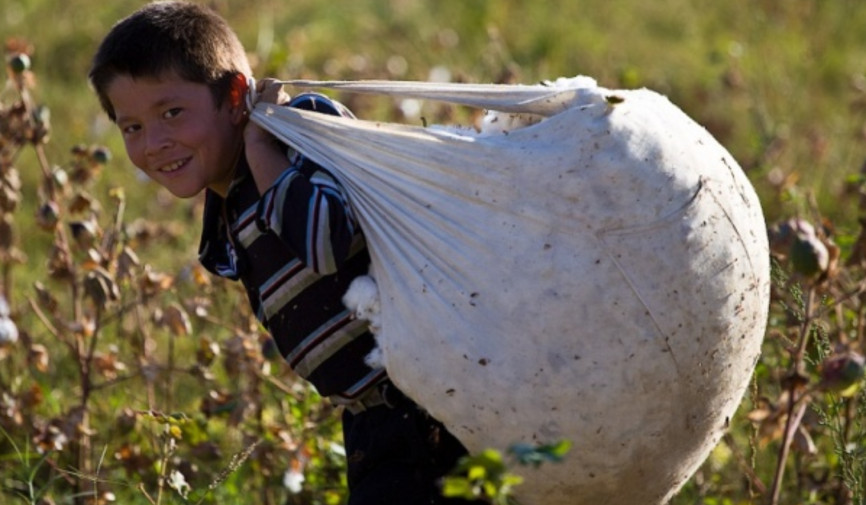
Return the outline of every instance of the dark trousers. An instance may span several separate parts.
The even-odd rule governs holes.
[[[462,444],[439,423],[389,384],[385,391],[386,405],[380,405],[355,414],[345,411],[343,415],[343,428],[348,464],[349,505],[459,505],[477,503],[442,497],[439,483],[440,479],[454,468],[458,460],[467,453]]]

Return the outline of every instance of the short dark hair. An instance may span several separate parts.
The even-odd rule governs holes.
[[[147,5],[115,24],[99,46],[92,63],[89,78],[103,108],[113,122],[116,118],[114,108],[107,96],[107,89],[117,75],[127,75],[133,78],[144,77],[159,77],[172,70],[187,81],[205,84],[210,87],[216,106],[220,106],[229,91],[231,80],[239,72],[251,78],[251,71],[245,51],[236,34],[222,17],[208,7],[185,1],[157,1]]]

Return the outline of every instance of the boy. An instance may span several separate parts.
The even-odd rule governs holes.
[[[113,27],[96,51],[89,77],[103,108],[122,132],[128,157],[142,171],[177,197],[186,198],[206,192],[199,260],[213,273],[243,282],[254,312],[271,334],[289,365],[333,402],[344,406],[343,424],[351,505],[461,503],[442,498],[436,483],[466,452],[457,440],[395,388],[382,369],[371,369],[363,359],[375,346],[366,322],[352,318],[340,300],[352,279],[365,273],[370,262],[363,237],[339,184],[326,170],[278,143],[273,137],[247,120],[246,87],[251,70],[239,40],[222,18],[202,5],[173,1],[148,4]],[[352,118],[343,106],[319,94],[302,94],[286,105]],[[283,104],[279,85],[267,79],[258,85],[260,99]]]

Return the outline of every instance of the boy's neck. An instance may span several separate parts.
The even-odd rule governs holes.
[[[234,156],[228,176],[223,180],[209,186],[209,188],[223,198],[225,198],[228,194],[229,190],[234,182],[238,174],[238,167],[244,152],[244,143],[240,142]]]

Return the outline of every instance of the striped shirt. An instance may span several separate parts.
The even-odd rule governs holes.
[[[370,260],[361,232],[338,182],[326,170],[299,154],[290,151],[287,169],[264,194],[259,195],[246,160],[242,158],[225,199],[207,190],[198,260],[211,272],[243,283],[254,312],[273,338],[281,354],[292,369],[313,384],[321,395],[329,397],[336,403],[349,403],[386,378],[384,370],[369,368],[363,359],[376,345],[365,321],[355,319],[342,303],[341,298],[354,278],[367,272]],[[348,117],[352,114],[338,103],[318,94],[308,93],[296,96],[288,106]]]

